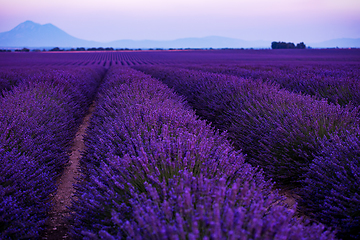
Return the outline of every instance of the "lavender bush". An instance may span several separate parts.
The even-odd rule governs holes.
[[[39,232],[46,219],[46,214],[51,208],[51,195],[56,189],[56,180],[61,173],[68,160],[67,152],[81,116],[85,113],[84,108],[90,91],[94,93],[97,85],[100,81],[101,72],[89,69],[89,75],[84,68],[81,73],[76,70],[71,74],[71,70],[65,71],[46,72],[37,77],[33,76],[10,91],[4,93],[4,97],[0,99],[0,170],[0,195],[3,200],[0,204],[0,233],[1,239],[14,239],[38,237]],[[81,85],[88,84],[88,89],[82,93]],[[69,90],[70,86],[78,90]]]
[[[330,142],[326,141],[323,144],[323,150],[321,154],[315,158],[308,171],[305,176],[307,178],[303,181],[304,187],[299,193],[301,197],[299,202],[302,210],[310,213],[312,217],[328,225],[337,227],[339,232],[339,237],[345,239],[360,239],[360,144],[359,133],[355,134],[349,134],[344,140],[336,136]]]
[[[159,67],[137,67],[140,69],[163,81],[178,92],[184,95],[189,103],[196,109],[197,114],[212,122],[217,128],[228,132],[235,145],[246,153],[250,162],[263,168],[267,175],[281,185],[290,185],[297,184],[301,175],[306,172],[317,151],[321,150],[320,140],[324,138],[329,139],[331,134],[346,136],[349,132],[356,131],[358,124],[358,109],[350,106],[345,108],[306,96],[289,92],[280,88],[276,85],[242,79],[230,76],[171,68]]]
[[[54,175],[47,170],[45,165],[40,165],[34,158],[27,157],[22,154],[15,151],[8,152],[0,145],[0,157],[1,161],[0,180],[0,235],[1,239],[11,239],[30,238],[38,236],[40,230],[46,219],[46,212],[50,210],[49,195],[55,191],[55,187],[53,179]]]
[[[353,104],[357,106],[360,105],[360,91],[358,83],[360,72],[357,66],[352,64],[332,64],[326,65],[322,64],[300,65],[296,64],[292,65],[276,64],[258,64],[242,65],[224,64],[213,66],[215,65],[202,66],[184,65],[182,66],[191,69],[217,73],[226,74],[248,79],[259,80],[266,82],[275,82],[285,89],[299,93],[303,93],[315,96],[319,98],[325,98],[330,102],[342,105]]]
[[[333,238],[333,234],[327,231],[320,225],[306,225],[295,219],[293,211],[287,209],[276,191],[272,190],[273,184],[264,180],[263,173],[244,163],[242,153],[233,150],[225,134],[219,134],[203,121],[197,120],[193,111],[189,110],[180,98],[162,84],[145,75],[130,69],[112,68],[105,79],[86,140],[87,149],[82,161],[82,182],[77,185],[77,191],[73,205],[72,234],[73,238],[100,239],[140,238],[177,237],[183,239],[198,230],[201,236],[210,236],[215,225],[220,223],[215,214],[218,210],[214,206],[221,203],[230,204],[226,211],[233,211],[237,214],[236,209],[242,205],[245,219],[255,218],[264,224],[259,226],[257,221],[248,224],[236,216],[235,220],[224,223],[219,237],[226,237],[226,231],[245,225],[238,230],[244,233],[243,237],[268,236],[283,236],[287,239],[295,239],[285,233],[296,228],[314,233],[314,237]],[[202,205],[206,213],[200,226],[192,228],[188,218],[192,213],[201,214],[201,210],[194,207]],[[184,202],[188,201],[189,197],[194,199],[185,206]],[[269,223],[280,217],[283,221]],[[148,218],[143,215],[144,210],[148,214]],[[184,197],[184,189],[189,192]],[[224,221],[229,215],[221,217]],[[168,217],[168,221],[164,221],[163,217]],[[237,203],[225,203],[229,201]]]
[[[354,216],[340,217],[339,212],[328,210],[330,206],[330,199],[328,205],[322,205],[326,196],[331,195],[325,189],[331,188],[343,181],[356,186],[357,180],[353,177],[346,175],[341,179],[331,177],[340,171],[327,165],[331,162],[322,165],[320,160],[315,161],[327,174],[320,178],[321,172],[317,171],[311,163],[320,156],[330,159],[338,155],[339,167],[348,169],[346,161],[342,162],[343,157],[328,150],[326,155],[321,155],[326,141],[332,150],[337,139],[343,139],[345,145],[352,145],[352,140],[347,136],[358,132],[358,109],[351,106],[345,107],[329,104],[325,101],[316,100],[310,97],[292,93],[280,89],[276,86],[233,78],[226,76],[165,68],[155,68],[141,67],[142,70],[162,80],[176,89],[179,93],[183,93],[198,112],[207,119],[211,119],[220,129],[229,130],[229,133],[237,147],[242,148],[248,155],[250,162],[262,166],[266,174],[277,180],[277,182],[287,186],[297,186],[306,203],[314,208],[302,211],[329,225],[338,228],[340,232],[349,232],[343,221],[351,221],[350,226],[356,226]],[[344,206],[336,211],[351,212],[357,212],[354,207],[359,203],[352,187],[351,193],[338,189],[338,197],[334,197],[332,207],[336,206],[335,201],[343,202],[341,195],[349,196],[348,201],[349,206]],[[304,180],[307,176],[306,182],[311,183],[308,187],[304,188]],[[322,208],[326,210],[322,214],[316,215]],[[321,184],[329,186],[322,190]],[[326,176],[333,180],[331,185],[329,181]],[[339,219],[330,221],[325,218]],[[349,238],[349,234],[345,235],[338,234]],[[349,148],[348,152],[352,152],[353,148]],[[217,119],[214,113],[219,114]],[[339,220],[343,218],[347,220]]]
[[[227,171],[236,172],[243,163],[243,156],[229,148],[229,144],[224,135],[215,132],[203,121],[197,121],[194,113],[187,108],[181,99],[163,85],[152,79],[140,73],[130,69],[124,70],[114,68],[113,72],[109,71],[102,89],[97,108],[94,114],[88,135],[86,139],[87,151],[83,159],[84,171],[86,178],[93,178],[98,175],[96,172],[101,164],[101,170],[106,165],[119,165],[121,175],[120,184],[126,186],[127,181],[139,184],[138,189],[145,189],[141,179],[148,179],[153,171],[157,174],[153,181],[163,181],[177,173],[181,169],[188,168],[195,172],[202,172],[207,175],[220,175]],[[85,205],[80,203],[79,208]],[[97,210],[94,214],[99,214]]]
[[[13,87],[17,85],[25,80],[31,75],[35,74],[39,74],[41,71],[37,68],[0,68],[0,96],[2,96],[2,92],[10,90]]]
[[[223,178],[208,179],[201,175],[195,176],[190,172],[180,172],[178,176],[170,179],[168,184],[158,188],[146,183],[146,192],[141,194],[133,193],[129,202],[133,211],[130,218],[125,218],[122,209],[112,209],[112,220],[121,230],[115,236],[103,229],[98,233],[102,239],[121,239],[126,235],[128,239],[325,239],[335,239],[334,234],[329,231],[325,231],[324,226],[301,221],[294,216],[294,209],[288,209],[280,205],[274,205],[274,201],[277,197],[276,194],[263,195],[256,183],[247,178],[239,178],[230,182]],[[85,232],[88,238],[97,239],[91,232]]]

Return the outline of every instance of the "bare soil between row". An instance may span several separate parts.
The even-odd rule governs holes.
[[[69,165],[65,168],[63,173],[58,182],[58,186],[57,191],[53,199],[53,208],[49,215],[49,219],[46,224],[44,233],[42,235],[41,239],[50,240],[69,239],[68,233],[69,229],[67,219],[70,215],[69,206],[71,206],[71,198],[75,192],[74,183],[75,185],[79,176],[79,171],[81,154],[85,149],[84,137],[86,132],[86,130],[90,123],[90,119],[93,113],[95,107],[95,103],[93,102],[89,109],[87,114],[79,127],[72,144],[71,151],[69,155]]]

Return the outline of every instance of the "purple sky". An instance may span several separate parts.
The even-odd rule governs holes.
[[[51,23],[72,35],[82,39],[99,41],[103,42],[122,39],[128,39],[141,40],[145,39],[158,40],[170,40],[179,38],[190,37],[220,36],[237,38],[245,40],[258,40],[303,42],[319,42],[335,38],[360,38],[360,0],[215,0],[101,0],[0,0],[0,32],[8,31],[24,21],[29,20],[42,24]]]

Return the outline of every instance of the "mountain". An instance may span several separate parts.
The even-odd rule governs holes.
[[[87,48],[92,47],[102,47],[125,48],[177,48],[270,48],[270,42],[264,41],[246,41],[238,39],[214,36],[199,38],[185,38],[167,41],[143,40],[121,40],[104,43],[79,39],[67,34],[66,32],[51,24],[46,24],[42,25],[31,21],[25,21],[9,31],[0,33],[0,47],[16,47],[21,48],[25,47],[32,48],[47,48],[58,47],[62,48],[79,47],[83,47]]]
[[[335,47],[344,48],[360,48],[360,38],[355,39],[353,38],[341,38],[337,39],[334,39],[318,43],[307,44],[310,46],[314,48],[337,48]]]
[[[7,32],[0,33],[0,46],[3,47],[77,47],[79,46],[90,47],[99,45],[99,43],[84,40],[73,37],[57,27],[51,24],[46,24],[42,25],[31,21],[25,21],[17,26],[11,30]]]
[[[166,41],[144,40],[121,40],[104,43],[79,39],[67,34],[66,32],[51,24],[46,24],[42,25],[31,21],[25,21],[9,31],[0,33],[0,47],[14,47],[21,48],[25,47],[32,48],[47,48],[58,47],[62,48],[81,47],[89,48],[96,47],[131,48],[129,49],[140,48],[225,48],[270,48],[272,42],[268,41],[247,41],[238,39],[215,36],[212,36],[200,38],[184,38]],[[339,38],[317,43],[304,43],[308,46],[315,48],[333,48],[337,47],[342,48],[346,48],[353,47],[360,48],[360,38],[356,39],[348,38]]]

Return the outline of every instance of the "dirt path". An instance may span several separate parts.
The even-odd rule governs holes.
[[[75,190],[73,186],[76,182],[76,179],[79,175],[78,169],[80,165],[81,152],[85,150],[85,145],[83,139],[87,127],[89,126],[90,118],[94,110],[95,106],[94,101],[89,109],[88,114],[84,117],[83,121],[79,127],[78,131],[74,139],[73,145],[71,148],[70,158],[69,162],[71,164],[65,169],[63,174],[59,180],[57,192],[53,200],[54,206],[53,211],[49,213],[50,217],[48,218],[50,219],[46,225],[46,230],[42,235],[41,239],[53,240],[64,239],[68,239],[68,225],[66,219],[67,216],[69,216],[69,211],[67,207],[71,205],[71,198],[74,194]]]

